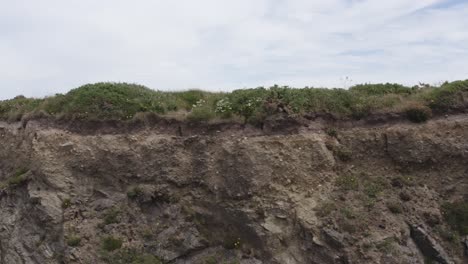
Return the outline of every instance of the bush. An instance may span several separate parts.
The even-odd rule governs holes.
[[[316,210],[317,216],[322,217],[324,217],[330,215],[331,213],[337,209],[335,203],[331,202],[326,202],[318,206],[315,210]]]
[[[430,108],[426,106],[414,104],[413,105],[405,109],[405,113],[408,119],[413,122],[418,123],[426,122],[432,115],[432,112]]]
[[[468,86],[468,80],[446,83],[439,87],[411,88],[397,84],[365,84],[353,86],[348,90],[343,89],[305,88],[298,89],[285,86],[236,90],[230,93],[214,93],[197,90],[192,90],[180,92],[163,92],[152,90],[141,85],[124,83],[103,83],[87,84],[72,90],[66,94],[61,94],[41,99],[36,99],[19,96],[9,100],[0,101],[0,120],[19,121],[27,115],[31,118],[51,117],[67,119],[102,120],[130,120],[138,113],[151,113],[163,115],[169,112],[182,110],[189,112],[188,118],[197,121],[209,120],[217,117],[232,118],[244,117],[245,123],[252,119],[258,121],[272,115],[281,114],[301,114],[312,113],[325,114],[338,118],[352,118],[359,119],[374,113],[383,113],[396,110],[407,115],[409,119],[415,122],[422,122],[430,118],[430,108],[438,113],[467,106]],[[416,104],[417,108],[403,109],[409,103]]]
[[[121,239],[110,236],[109,236],[102,239],[102,248],[106,251],[114,251],[120,248],[122,248],[121,247],[123,243]]]
[[[136,186],[132,188],[127,192],[127,197],[130,199],[135,199],[142,195],[143,193],[143,191],[140,187]]]
[[[447,203],[443,204],[442,209],[443,215],[446,221],[452,228],[460,233],[460,235],[468,235],[468,201],[457,201],[459,202]]]
[[[346,175],[345,175],[338,177],[336,181],[336,185],[341,189],[347,191],[354,190],[358,190],[359,188],[359,181],[356,175],[352,174],[348,174]]]
[[[26,169],[22,168],[23,169],[18,169],[13,176],[8,179],[7,182],[8,185],[14,187],[22,185],[28,181],[28,179],[25,174],[30,170]]]
[[[80,245],[81,239],[80,237],[76,236],[71,236],[67,238],[67,245],[71,247],[78,247]]]
[[[120,221],[119,217],[120,213],[121,212],[117,209],[113,208],[106,212],[105,216],[104,214],[104,219],[103,224],[106,225],[117,223],[121,222]]]
[[[142,252],[143,251],[131,248],[125,248],[113,254],[105,253],[103,254],[102,258],[106,263],[113,264],[162,264],[163,262],[156,256]]]
[[[387,206],[391,213],[396,214],[401,214],[403,212],[403,208],[402,208],[401,204],[393,202],[391,202],[387,204]]]
[[[71,199],[67,198],[63,200],[62,203],[62,208],[65,209],[69,208],[71,205]]]

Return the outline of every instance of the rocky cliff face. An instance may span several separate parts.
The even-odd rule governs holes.
[[[291,131],[275,134],[253,129],[218,128],[214,130],[191,132],[144,128],[129,132],[110,131],[80,132],[38,121],[31,121],[25,125],[0,123],[0,263],[54,264],[59,263],[318,263],[421,263],[432,260],[442,263],[466,263],[468,259],[464,255],[463,238],[455,234],[445,222],[441,207],[443,203],[468,199],[468,119],[464,116],[452,116],[420,125],[405,123],[374,125],[329,124],[318,121]]]

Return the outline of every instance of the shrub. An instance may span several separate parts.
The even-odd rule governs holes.
[[[343,190],[347,191],[354,190],[358,190],[359,188],[359,181],[356,175],[352,174],[348,174],[338,177],[335,184]]]
[[[67,240],[67,245],[71,247],[77,247],[79,246],[81,242],[81,238],[77,236],[73,236],[75,235],[68,237]]]
[[[443,215],[446,221],[452,228],[460,233],[460,235],[468,235],[468,201],[457,201],[459,202],[448,203],[442,204],[442,209]]]
[[[401,204],[393,202],[391,202],[387,204],[387,206],[391,213],[396,214],[401,214],[403,212],[403,208],[402,208]]]
[[[71,199],[69,198],[67,198],[63,200],[62,203],[62,208],[65,209],[69,208],[71,205]]]
[[[418,123],[426,122],[432,115],[432,112],[430,108],[426,106],[415,104],[411,105],[413,106],[408,107],[405,109],[405,113],[408,119],[413,122]]]
[[[106,251],[114,251],[120,248],[122,248],[121,247],[123,243],[121,239],[110,236],[109,236],[102,239],[102,248]]]
[[[131,199],[133,199],[137,198],[143,194],[143,190],[140,187],[136,186],[132,188],[127,192],[127,197]]]
[[[125,248],[111,254],[105,252],[102,254],[102,258],[106,263],[113,264],[162,264],[163,262],[156,256],[146,253],[141,250],[130,248]]]
[[[30,170],[23,168],[20,169],[18,169],[12,177],[8,178],[7,183],[9,186],[13,186],[14,187],[19,186],[27,182],[28,179],[25,174]]]
[[[330,136],[331,137],[337,138],[338,134],[337,130],[334,128],[328,128],[326,129],[325,130],[326,134]]]
[[[121,212],[117,209],[114,208],[109,210],[105,213],[104,218],[103,224],[106,225],[117,223],[121,222],[120,221],[119,217],[120,213]]]
[[[322,217],[328,216],[329,215],[334,211],[336,210],[336,206],[335,203],[331,202],[326,202],[320,205],[316,208],[317,216]]]
[[[348,148],[341,146],[340,147],[334,148],[333,151],[338,158],[339,160],[344,161],[350,161],[352,158],[352,152]]]

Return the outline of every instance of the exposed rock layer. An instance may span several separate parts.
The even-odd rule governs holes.
[[[200,132],[181,133],[170,130],[143,128],[130,132],[94,133],[80,133],[34,121],[24,124],[0,124],[0,179],[3,183],[0,192],[0,263],[101,263],[131,248],[142,255],[156,256],[166,263],[261,263],[424,263],[424,256],[411,238],[408,223],[424,226],[433,241],[445,251],[447,260],[462,264],[465,260],[461,241],[446,241],[441,234],[450,230],[443,220],[440,208],[442,202],[463,199],[468,188],[468,119],[461,114],[419,125],[400,123],[388,125],[332,127],[318,121],[290,130],[270,127],[265,131],[238,127]],[[116,238],[122,242],[121,249],[109,252],[103,249],[104,238]],[[16,183],[10,182],[20,168],[27,172],[20,175],[23,180]]]

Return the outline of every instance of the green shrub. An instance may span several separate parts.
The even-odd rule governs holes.
[[[121,239],[110,236],[109,236],[102,239],[102,248],[106,251],[114,251],[120,248],[122,248],[121,247],[123,243]]]
[[[391,213],[396,214],[401,214],[403,212],[403,208],[402,208],[401,204],[393,202],[391,202],[387,204],[387,208],[389,209]]]
[[[320,205],[315,209],[317,216],[321,217],[325,217],[329,215],[334,211],[337,209],[335,203],[331,202],[325,202]]]
[[[275,86],[268,88],[259,88],[236,90],[230,93],[214,93],[197,90],[192,90],[180,92],[164,92],[156,91],[140,85],[124,83],[103,83],[87,84],[72,90],[66,94],[61,94],[41,99],[36,99],[19,96],[9,100],[0,101],[0,120],[18,121],[27,115],[30,119],[48,116],[65,119],[102,120],[130,120],[138,113],[150,113],[162,115],[172,111],[186,111],[191,113],[187,117],[196,121],[206,121],[217,117],[228,118],[244,118],[245,122],[259,122],[269,116],[281,113],[291,114],[322,113],[338,118],[352,118],[359,119],[378,112],[396,111],[407,115],[409,119],[415,122],[423,122],[430,117],[428,107],[438,112],[442,112],[468,106],[465,99],[468,95],[468,80],[446,83],[439,87],[411,88],[397,84],[365,84],[353,86],[349,90],[337,89],[311,88],[307,87],[298,89],[285,86]],[[419,106],[414,109],[404,109],[409,101]]]
[[[120,222],[119,215],[120,215],[120,211],[118,209],[112,208],[105,213],[104,218],[103,224],[106,225],[118,223]]]
[[[354,190],[358,190],[359,188],[359,182],[358,177],[354,174],[347,174],[339,177],[337,179],[335,184],[343,190],[347,191]]]
[[[136,186],[134,187],[132,187],[127,193],[127,197],[131,199],[135,199],[139,197],[143,194],[143,190],[140,187]]]
[[[352,151],[347,148],[343,146],[341,146],[333,149],[333,151],[338,158],[339,160],[344,161],[350,161],[352,158]]]
[[[412,106],[405,109],[405,113],[408,119],[413,122],[418,123],[426,122],[432,115],[432,112],[430,108],[422,105],[413,104]]]
[[[69,236],[67,239],[67,245],[71,247],[77,247],[79,246],[81,242],[81,238],[77,236],[72,235],[74,236]]]
[[[69,198],[67,198],[63,200],[62,203],[62,208],[65,209],[69,208],[71,205],[71,199]]]
[[[326,134],[330,136],[331,137],[337,138],[338,134],[337,130],[334,128],[328,128],[326,129],[325,130]]]
[[[468,235],[468,201],[457,201],[459,202],[448,203],[442,204],[442,209],[443,215],[446,221],[452,228],[460,233],[460,235]]]
[[[143,252],[143,251],[131,248],[124,248],[115,253],[111,253],[103,252],[101,257],[104,262],[111,264],[162,264],[163,262],[156,256]]]
[[[370,197],[371,198],[375,198],[384,190],[383,186],[380,185],[375,183],[366,183],[364,186],[364,193]]]
[[[27,182],[28,180],[27,176],[26,178],[26,173],[30,170],[23,168],[19,169],[18,169],[12,177],[8,178],[7,183],[10,186],[14,187],[19,186]]]

